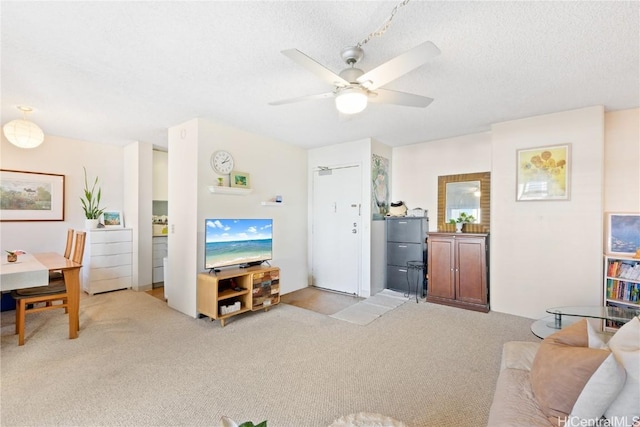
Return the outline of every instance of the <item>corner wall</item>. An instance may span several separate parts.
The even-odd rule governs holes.
[[[597,106],[582,109],[501,123],[492,126],[492,140],[491,261],[491,310],[533,318],[546,316],[545,308],[567,305],[600,305],[602,298],[602,247],[604,120],[604,107]],[[516,201],[516,150],[521,149],[570,143],[570,201]]]
[[[307,210],[306,151],[300,148],[222,124],[200,119],[194,119],[169,129],[168,191],[169,207],[168,263],[168,279],[165,278],[165,292],[169,306],[192,317],[197,317],[196,302],[197,274],[204,271],[204,227],[206,218],[273,218],[273,265],[281,268],[281,293],[286,293],[306,287],[307,268],[306,259],[306,226]],[[210,156],[220,148],[229,151],[234,158],[236,170],[249,173],[252,193],[248,195],[212,194],[208,187],[217,184],[217,175],[210,166]],[[260,202],[272,200],[277,195],[283,196],[283,204],[276,206],[263,206]],[[228,176],[224,176],[227,185]]]
[[[640,212],[640,108],[605,113],[605,139],[604,208],[605,212]]]
[[[403,200],[409,209],[420,208],[428,210],[429,224],[429,231],[437,231],[437,216],[438,176],[445,175],[491,171],[491,134],[487,132],[393,148],[391,198],[394,202]]]
[[[63,252],[65,243],[67,228],[73,228],[79,230],[85,230],[85,218],[80,201],[84,187],[84,165],[90,181],[99,178],[98,185],[102,190],[102,198],[101,207],[124,211],[125,222],[129,213],[124,208],[124,195],[125,191],[123,173],[123,147],[107,144],[96,143],[46,135],[43,144],[33,149],[21,149],[8,142],[2,134],[0,149],[0,168],[5,169],[65,175],[65,219],[61,221],[0,222],[0,248],[5,249],[21,249],[31,252]]]

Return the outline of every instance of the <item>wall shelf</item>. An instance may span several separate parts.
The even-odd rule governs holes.
[[[251,193],[253,189],[242,188],[236,187],[216,186],[212,185],[208,187],[210,192],[213,194],[217,194],[240,195],[247,195]]]
[[[263,206],[279,206],[285,204],[282,202],[278,202],[266,201],[262,201],[261,204]]]

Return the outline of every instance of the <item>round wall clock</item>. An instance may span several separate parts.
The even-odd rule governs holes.
[[[224,150],[218,150],[212,154],[210,162],[213,170],[220,174],[229,174],[233,170],[234,166],[234,162],[233,158],[229,152]]]

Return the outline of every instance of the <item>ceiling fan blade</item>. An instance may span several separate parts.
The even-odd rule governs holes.
[[[336,95],[332,92],[326,92],[326,93],[310,95],[293,98],[277,101],[269,102],[269,104],[274,106],[292,103],[304,101],[309,100],[331,98]]]
[[[366,73],[359,77],[357,81],[370,90],[374,90],[417,68],[422,65],[429,59],[438,55],[440,51],[432,42],[427,41],[394,58]]]
[[[348,86],[350,83],[345,80],[337,74],[336,74],[302,52],[296,49],[282,50],[283,54],[302,66],[333,86]]]
[[[402,92],[395,91],[384,89],[377,89],[375,93],[377,93],[377,96],[369,96],[368,101],[372,103],[383,103],[424,108],[431,104],[434,100],[433,98]]]

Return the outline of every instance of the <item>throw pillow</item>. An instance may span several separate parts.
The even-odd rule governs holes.
[[[631,426],[640,420],[640,319],[637,316],[619,329],[609,341],[608,345],[611,350],[617,359],[624,367],[626,371],[626,380],[622,390],[616,398],[605,412],[605,417],[613,422],[611,425],[622,426]]]
[[[608,349],[590,348],[589,325],[586,318],[544,339],[534,359],[530,374],[532,390],[540,408],[554,425],[567,421],[569,417],[592,421],[600,418],[623,387],[625,379],[625,373],[613,354]],[[601,345],[591,340],[593,345]]]

